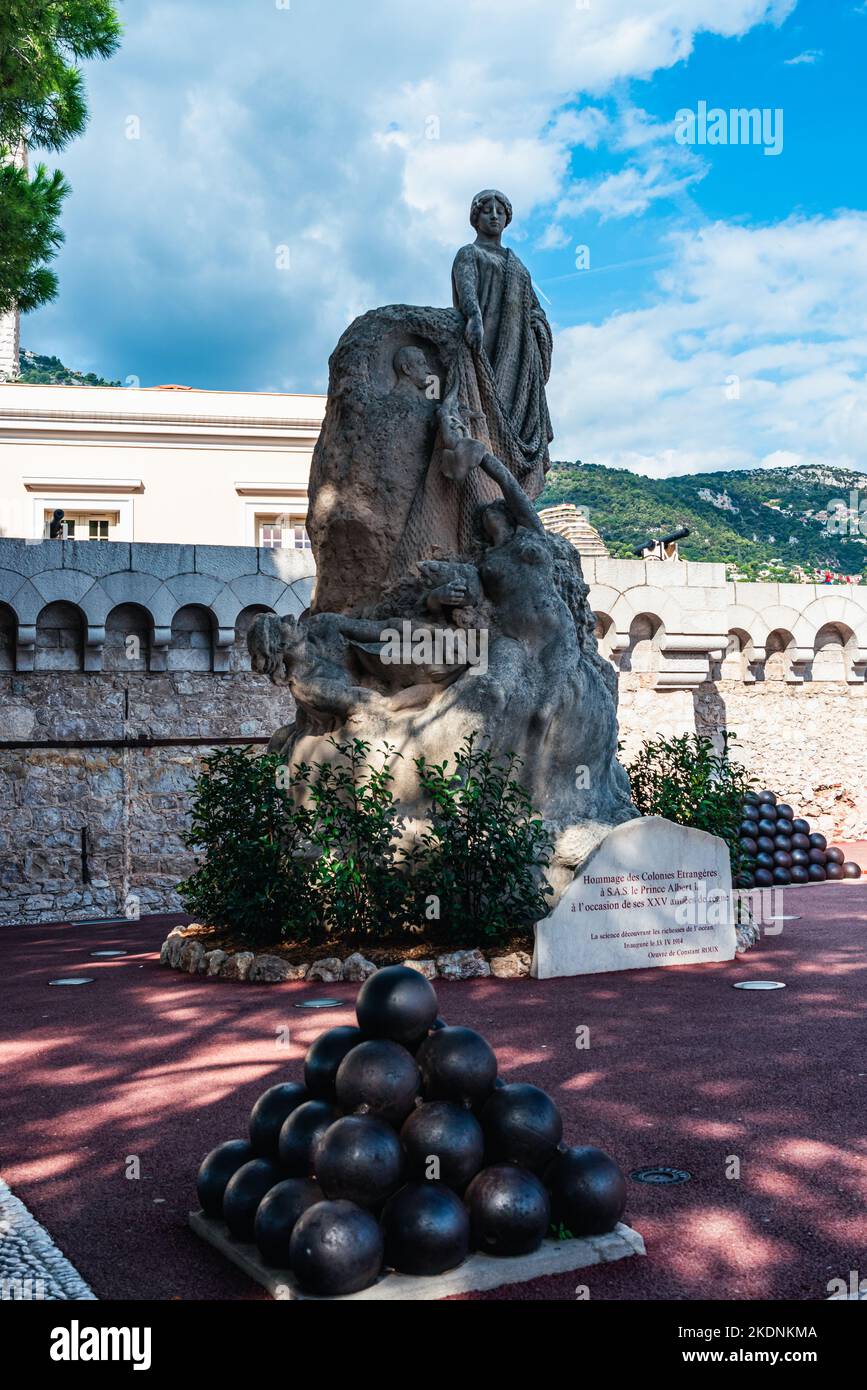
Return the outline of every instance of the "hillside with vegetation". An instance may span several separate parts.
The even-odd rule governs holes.
[[[120,387],[120,381],[108,381],[91,372],[84,374],[67,368],[58,357],[41,355],[22,349],[19,356],[20,372],[20,381],[27,384],[48,385],[64,385],[105,386]]]
[[[681,559],[725,563],[730,577],[808,581],[826,577],[864,576],[867,565],[867,474],[811,464],[792,469],[769,469],[695,474],[656,480],[624,470],[579,463],[553,463],[537,507],[570,501],[584,508],[590,522],[601,535],[612,557],[631,557],[635,547],[688,526],[691,535],[678,544]]]

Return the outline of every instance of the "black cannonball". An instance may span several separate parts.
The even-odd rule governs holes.
[[[202,1209],[206,1215],[218,1217],[222,1214],[223,1198],[227,1184],[237,1171],[254,1157],[251,1145],[244,1139],[227,1140],[211,1151],[201,1163],[197,1177],[197,1194]]]
[[[285,1175],[274,1160],[263,1158],[253,1158],[241,1167],[228,1182],[224,1193],[222,1209],[223,1217],[232,1235],[240,1241],[251,1243],[254,1238],[254,1221],[259,1204],[268,1191],[278,1183]]]
[[[436,1179],[462,1193],[469,1182],[481,1168],[484,1160],[484,1135],[479,1122],[469,1110],[446,1101],[433,1101],[424,1104],[412,1112],[399,1132],[406,1154],[407,1177],[415,1180]]]
[[[734,886],[739,889],[748,890],[755,886],[755,882],[753,874],[748,872],[743,872],[738,874],[735,880]]]
[[[783,817],[788,820],[793,820],[794,814],[793,808],[787,804],[778,802],[776,808],[778,818]]]
[[[593,1147],[572,1147],[560,1152],[546,1171],[545,1180],[551,1195],[552,1219],[557,1227],[561,1224],[575,1238],[603,1234],[612,1231],[625,1210],[627,1198],[627,1184],[622,1170],[605,1152]]]
[[[758,806],[759,802],[759,798],[758,794],[752,791],[748,791],[744,796],[744,806]]]
[[[550,1224],[550,1200],[548,1192],[537,1175],[511,1163],[486,1167],[473,1179],[465,1195],[470,1218],[472,1243],[476,1249],[491,1256],[513,1256],[531,1253],[541,1245]]]
[[[321,1201],[308,1208],[297,1221],[290,1240],[290,1266],[301,1287],[310,1294],[332,1297],[358,1292],[374,1284],[381,1273],[384,1254],[383,1234],[376,1219],[367,1211],[350,1201]]]
[[[774,884],[780,886],[787,886],[792,883],[791,874],[789,869],[778,865],[773,871],[773,876]]]
[[[415,1057],[421,1073],[423,1093],[426,1100],[448,1100],[472,1106],[482,1103],[492,1091],[497,1074],[497,1061],[495,1053],[488,1043],[479,1033],[464,1027],[446,1027],[430,1034],[423,1042]]]
[[[766,789],[759,793],[758,798],[760,804],[768,803],[775,806],[777,801],[777,794],[770,790]]]
[[[792,843],[793,849],[799,849],[807,851],[811,848],[809,837],[807,834],[801,833],[796,831],[792,836]]]
[[[833,846],[826,850],[826,863],[841,865],[845,862],[845,854],[841,848]]]
[[[336,1088],[338,1105],[343,1112],[376,1115],[393,1125],[400,1126],[414,1106],[420,1091],[421,1078],[418,1066],[406,1048],[388,1039],[373,1039],[359,1044],[344,1058],[337,1071]]]
[[[825,868],[821,865],[817,863],[811,863],[808,868],[808,874],[810,882],[822,882],[826,880],[827,876]]]
[[[794,821],[792,815],[783,815],[779,808],[777,808],[776,824],[778,833],[783,833],[791,835],[794,831]]]
[[[818,832],[812,832],[809,837],[811,848],[819,849],[824,851],[827,847],[827,840],[825,836]]]
[[[774,853],[762,850],[756,855],[755,860],[757,866],[762,869],[772,870],[774,866]]]
[[[758,845],[756,840],[748,837],[742,837],[739,842],[740,847],[744,854],[752,858],[758,853]]]
[[[776,820],[764,817],[758,821],[758,829],[761,834],[773,837],[776,833]]]
[[[774,883],[773,874],[771,870],[759,867],[755,872],[754,876],[755,882],[755,886],[759,888],[772,887]]]
[[[806,835],[809,835],[810,831],[810,826],[808,820],[801,818],[795,818],[793,821],[793,828],[794,832]]]
[[[335,1083],[338,1067],[350,1050],[364,1039],[360,1029],[350,1026],[338,1026],[325,1031],[312,1043],[306,1055],[304,1070],[305,1084],[311,1097],[334,1101],[336,1096]]]
[[[401,1273],[422,1276],[436,1276],[461,1264],[469,1252],[470,1234],[470,1220],[468,1210],[455,1192],[441,1182],[421,1181],[408,1183],[387,1201],[380,1218],[385,1241],[385,1264]]]
[[[313,1163],[315,1148],[320,1138],[341,1114],[331,1102],[321,1099],[308,1101],[288,1116],[281,1129],[278,1141],[278,1155],[280,1163],[288,1176],[299,1178],[309,1177],[314,1173]]]
[[[775,866],[787,869],[791,869],[793,862],[792,855],[782,850],[776,850],[773,857]]]
[[[844,876],[848,879],[857,879],[861,877],[862,871],[860,865],[853,861],[846,861],[843,866],[844,872]]]
[[[791,852],[793,846],[791,837],[787,835],[778,834],[774,838],[775,849],[787,852]]]
[[[448,1026],[443,1018],[438,1016],[431,1026],[431,1031],[437,1031]]]
[[[738,833],[740,838],[754,838],[757,834],[757,823],[753,821],[744,821],[739,827]]]
[[[760,819],[761,813],[757,804],[745,803],[743,809],[742,814],[743,820],[747,822]]]
[[[810,861],[808,850],[803,848],[793,848],[791,855],[793,865],[802,866],[808,865]]]
[[[768,853],[772,854],[776,848],[773,836],[762,835],[757,838],[757,847],[760,852]]]
[[[826,864],[826,879],[837,881],[844,879],[845,875],[843,865],[835,861],[831,861]]]
[[[417,971],[401,965],[393,965],[378,970],[363,983],[357,997],[356,1012],[359,1027],[368,1037],[388,1039],[397,1043],[409,1044],[420,1040],[434,1024],[438,1014],[437,998],[431,983]]]
[[[825,857],[826,853],[824,849],[813,847],[808,852],[808,858],[810,863],[819,865],[824,867],[825,863]]]
[[[381,1118],[370,1115],[350,1115],[336,1120],[319,1140],[314,1156],[315,1173],[320,1186],[329,1198],[354,1202],[363,1207],[378,1207],[402,1184],[404,1169],[404,1154],[400,1140],[392,1127]]]
[[[278,1268],[290,1268],[290,1239],[295,1225],[305,1210],[323,1199],[324,1195],[316,1182],[308,1178],[290,1178],[279,1182],[266,1193],[259,1204],[254,1223],[254,1238],[261,1254],[266,1263]]]
[[[481,1111],[481,1122],[485,1137],[486,1161],[491,1164],[513,1163],[535,1172],[541,1172],[554,1155],[562,1138],[563,1127],[560,1112],[549,1096],[539,1088],[525,1083],[513,1083],[493,1092]]]
[[[296,1109],[309,1099],[306,1089],[300,1082],[279,1083],[265,1091],[256,1102],[251,1112],[249,1124],[250,1140],[255,1154],[262,1157],[276,1158],[279,1134],[285,1119]]]
[[[793,884],[803,884],[810,881],[808,871],[804,865],[796,863],[792,867],[790,871],[791,880]]]

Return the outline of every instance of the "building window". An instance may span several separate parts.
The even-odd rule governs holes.
[[[275,523],[261,523],[259,530],[259,546],[265,548],[283,548],[283,527]]]
[[[71,540],[86,540],[107,541],[112,539],[118,525],[118,513],[95,513],[64,510],[63,527],[63,538]],[[48,529],[53,517],[53,510],[45,510],[45,534],[48,535]]]
[[[312,545],[304,523],[306,518],[300,515],[273,515],[269,516],[258,515],[256,519],[257,546],[264,548],[311,550]]]

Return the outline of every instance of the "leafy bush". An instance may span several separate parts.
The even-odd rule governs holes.
[[[534,816],[528,792],[513,776],[521,760],[513,755],[504,763],[496,761],[490,750],[477,748],[475,735],[468,736],[456,755],[454,772],[449,770],[448,760],[436,765],[420,757],[415,760],[421,786],[431,799],[430,828],[421,835],[417,849],[409,856],[417,901],[438,900],[441,929],[452,938],[481,933],[494,941],[516,926],[530,925],[548,913],[545,897],[552,891],[539,872],[549,863],[551,843],[542,820]]]
[[[191,821],[183,841],[197,852],[196,870],[178,889],[187,911],[204,922],[237,931],[253,945],[285,939],[363,938],[413,925],[431,914],[423,910],[433,897],[439,905],[438,930],[450,937],[500,939],[509,928],[533,923],[547,913],[545,898],[551,891],[540,874],[549,861],[550,842],[542,821],[533,815],[528,791],[512,776],[520,762],[515,756],[500,764],[470,736],[456,755],[455,769],[416,759],[420,782],[430,799],[429,825],[409,855],[397,848],[402,824],[392,790],[394,749],[385,745],[373,759],[367,741],[332,742],[339,760],[287,768],[278,755],[252,757],[242,749],[226,748],[209,755],[193,789]]]
[[[398,868],[395,844],[401,829],[391,789],[393,778],[391,766],[396,750],[384,745],[379,766],[370,761],[370,744],[356,737],[350,744],[330,740],[343,761],[296,767],[297,779],[308,787],[312,810],[310,838],[321,851],[315,870],[320,912],[327,929],[343,935],[363,936],[392,927],[401,922],[405,903],[405,885]]]
[[[316,928],[318,913],[310,856],[304,857],[304,842],[310,834],[310,814],[278,786],[278,773],[283,770],[279,755],[252,756],[243,749],[227,747],[208,755],[193,788],[190,825],[183,837],[185,844],[196,852],[196,871],[177,887],[187,912],[205,923],[236,930],[252,943],[266,944],[282,938],[303,937]]]
[[[737,877],[744,867],[744,857],[738,840],[745,795],[754,782],[742,766],[731,761],[728,745],[736,736],[723,731],[723,749],[718,752],[709,737],[689,734],[670,739],[660,738],[648,741],[627,770],[635,805],[643,815],[664,817],[680,824],[709,832],[724,839],[729,849],[733,876]]]

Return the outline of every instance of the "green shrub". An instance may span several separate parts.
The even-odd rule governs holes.
[[[283,768],[278,755],[253,756],[244,749],[226,747],[204,757],[204,769],[194,782],[189,829],[183,835],[184,843],[196,852],[196,870],[177,887],[187,912],[209,925],[234,929],[253,944],[306,936],[317,927],[318,909],[309,854],[304,856],[304,843],[310,832],[310,814],[278,786],[278,774]]]
[[[343,761],[296,767],[297,778],[308,787],[312,809],[310,839],[321,851],[314,870],[321,914],[327,931],[336,931],[342,936],[366,936],[399,925],[404,917],[406,890],[399,868],[395,844],[401,828],[391,789],[394,748],[383,746],[379,766],[370,760],[370,744],[356,737],[350,744],[329,740]]]
[[[451,938],[498,940],[512,928],[531,924],[547,913],[546,896],[551,892],[540,872],[549,863],[550,841],[542,821],[533,815],[529,794],[513,775],[520,762],[515,756],[500,764],[470,736],[456,755],[455,769],[415,759],[421,786],[430,799],[429,825],[407,856],[398,847],[402,823],[392,790],[395,750],[386,745],[372,758],[368,742],[332,743],[340,759],[288,769],[277,755],[252,756],[244,750],[227,747],[208,756],[193,788],[190,826],[183,839],[197,854],[195,871],[178,889],[186,910],[204,922],[236,931],[253,945],[291,939],[368,938],[436,917],[439,932]],[[439,906],[436,914],[424,910],[433,898]]]
[[[743,767],[731,760],[728,747],[735,735],[724,732],[722,750],[718,752],[710,738],[689,734],[670,739],[660,738],[648,741],[627,770],[634,802],[642,815],[663,817],[683,825],[706,831],[722,838],[729,848],[733,876],[737,877],[746,864],[739,842],[739,829],[743,816],[744,796],[754,782]]]
[[[551,843],[543,821],[534,815],[527,790],[512,776],[522,761],[514,755],[499,763],[488,749],[476,748],[476,735],[468,736],[456,755],[454,771],[450,771],[448,761],[435,765],[420,757],[415,760],[421,786],[431,799],[430,826],[409,858],[417,904],[438,902],[441,927],[447,936],[473,939],[480,933],[492,941],[501,939],[511,928],[530,925],[548,913],[545,897],[552,892],[540,872],[549,863]]]

